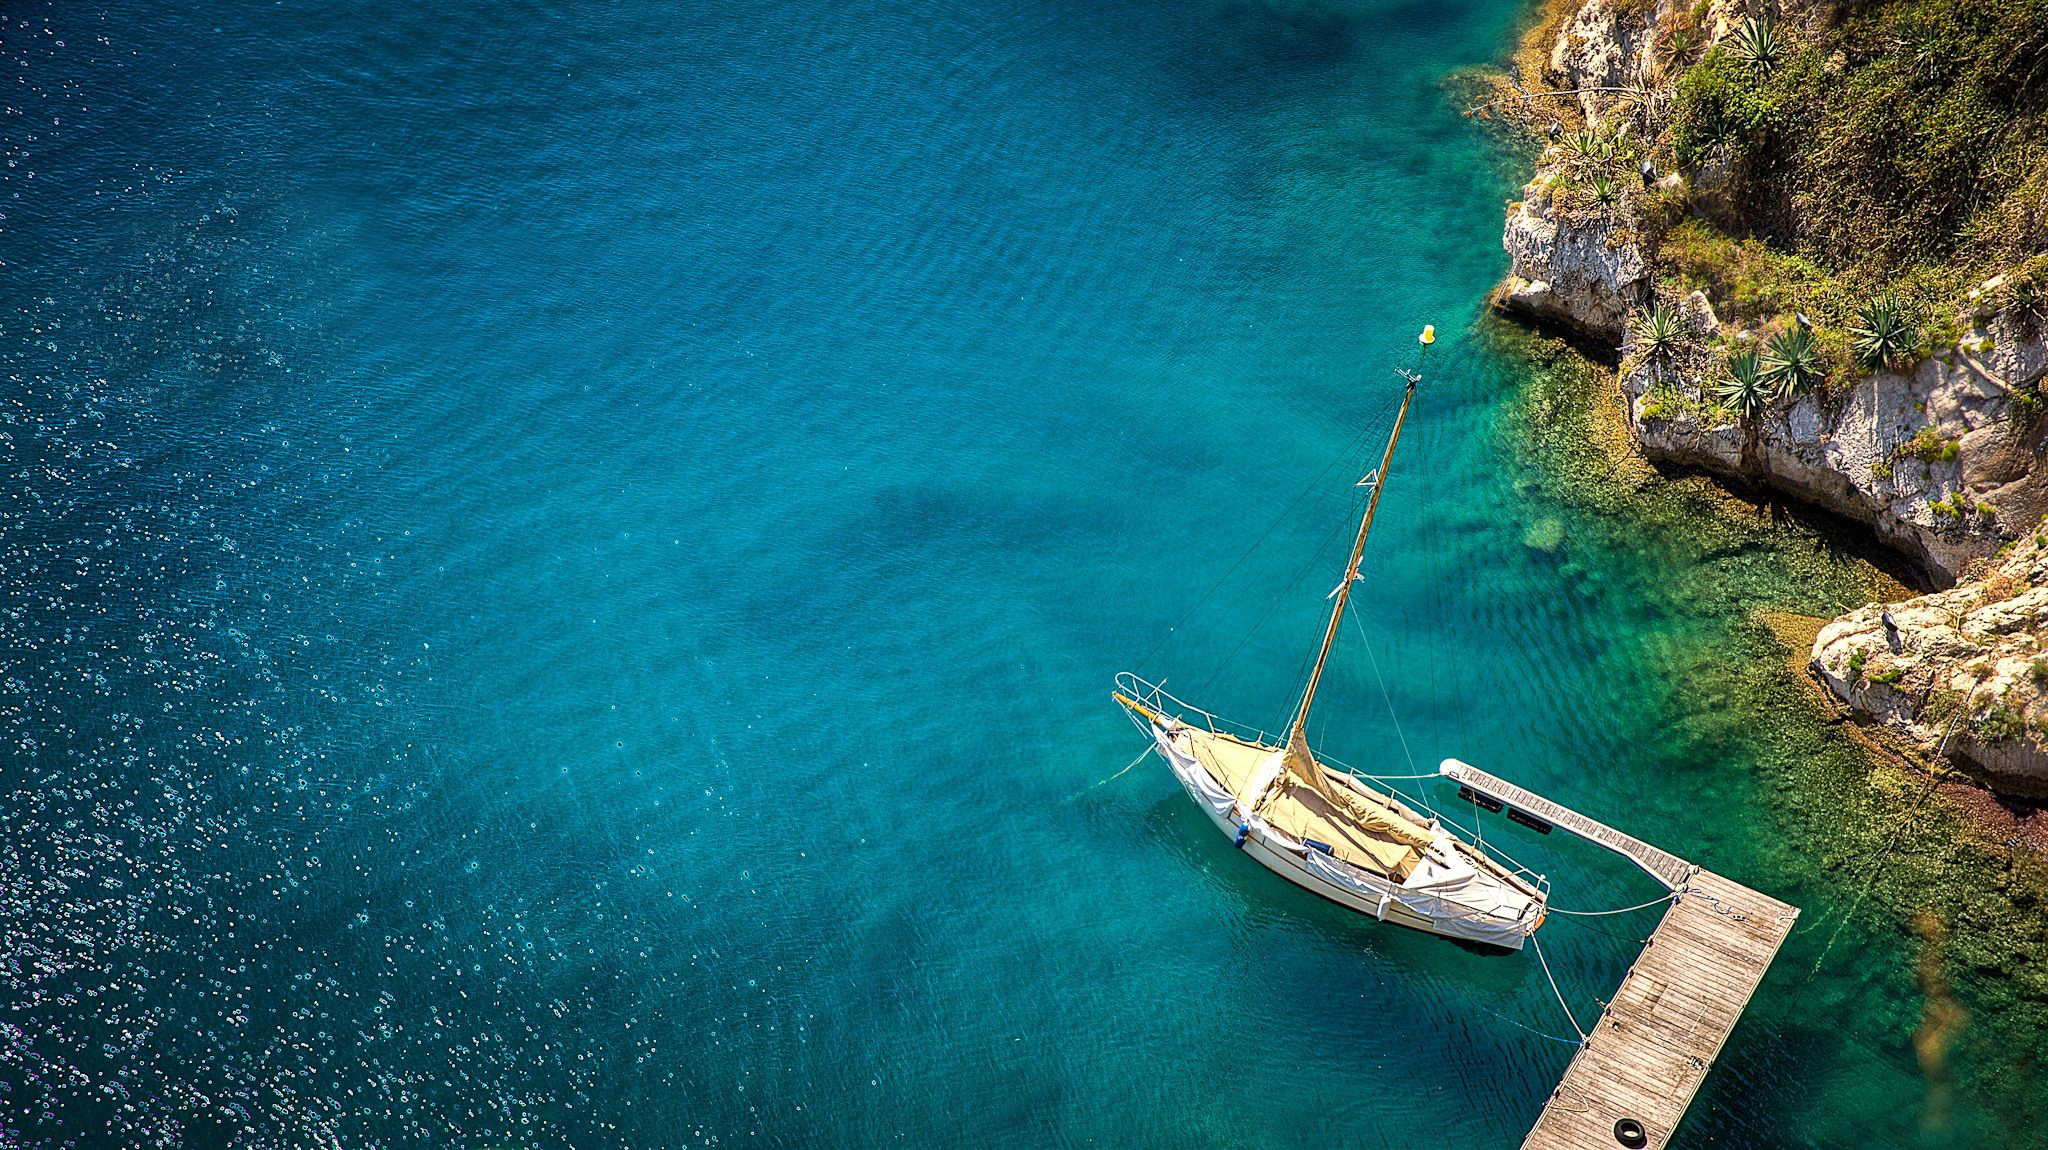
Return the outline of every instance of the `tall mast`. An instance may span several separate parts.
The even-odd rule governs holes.
[[[1288,729],[1288,746],[1306,752],[1305,725],[1354,583],[1359,579],[1359,567],[1383,488],[1385,479],[1411,403],[1421,378],[1419,372],[1401,372],[1407,379],[1407,386],[1379,468],[1365,479],[1371,488],[1368,504],[1357,533],[1343,580],[1334,594],[1334,605],[1305,691]],[[1426,328],[1419,339],[1425,349],[1434,341],[1433,325]]]

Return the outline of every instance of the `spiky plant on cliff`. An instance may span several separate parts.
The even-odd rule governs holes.
[[[1779,398],[1794,399],[1814,389],[1820,381],[1822,372],[1819,351],[1811,329],[1805,323],[1797,323],[1790,328],[1776,334],[1768,340],[1761,356],[1762,380]]]
[[[1917,349],[1919,334],[1917,328],[1906,319],[1903,306],[1895,296],[1885,295],[1871,298],[1863,304],[1851,329],[1852,346],[1858,362],[1864,369],[1873,371],[1902,362]]]
[[[1715,388],[1718,399],[1744,422],[1753,424],[1768,406],[1772,398],[1772,390],[1764,377],[1758,354],[1754,349],[1745,348],[1731,354],[1727,365],[1726,378]]]
[[[1736,414],[1745,431],[1742,453],[1742,470],[1751,475],[1758,473],[1761,435],[1760,421],[1772,398],[1772,387],[1765,379],[1757,352],[1749,347],[1732,353],[1728,361],[1726,378],[1716,389],[1718,400]]]
[[[1749,16],[1738,26],[1730,40],[1730,50],[1736,59],[1759,74],[1768,76],[1784,53],[1783,40],[1778,31],[1775,18],[1767,14]]]
[[[1631,324],[1628,332],[1633,352],[1644,361],[1662,366],[1669,364],[1681,349],[1685,336],[1682,322],[1676,310],[1667,303],[1659,300],[1646,311],[1639,313]]]

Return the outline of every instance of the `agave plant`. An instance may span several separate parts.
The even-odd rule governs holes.
[[[1612,178],[1602,173],[1593,175],[1592,182],[1592,188],[1598,201],[1604,205],[1612,205],[1618,197],[1618,190]]]
[[[1613,140],[1603,137],[1592,127],[1583,127],[1563,138],[1562,145],[1576,159],[1583,162],[1599,164],[1611,161],[1615,154],[1616,146]]]
[[[1763,381],[1780,397],[1790,399],[1811,391],[1819,381],[1822,373],[1819,352],[1810,327],[1803,323],[1798,324],[1771,337],[1765,347],[1761,357]]]
[[[1701,43],[1701,33],[1697,27],[1688,23],[1677,25],[1670,30],[1667,49],[1673,63],[1683,64],[1688,62]]]
[[[1860,364],[1867,370],[1876,370],[1905,358],[1918,345],[1918,330],[1908,321],[1898,300],[1889,294],[1869,299],[1859,310],[1856,324],[1851,328],[1852,348]]]
[[[1685,337],[1683,324],[1676,310],[1660,300],[1648,310],[1639,314],[1631,325],[1630,336],[1634,351],[1645,360],[1659,364],[1668,364],[1679,351]]]
[[[1735,58],[1761,75],[1768,75],[1783,54],[1784,41],[1778,32],[1775,18],[1767,13],[1748,17],[1736,29],[1730,41],[1730,50]]]
[[[1757,352],[1753,349],[1744,349],[1731,355],[1728,362],[1726,379],[1716,387],[1717,397],[1745,422],[1752,422],[1766,409],[1772,397],[1771,386],[1765,381]]]

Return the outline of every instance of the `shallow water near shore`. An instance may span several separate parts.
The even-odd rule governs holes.
[[[1321,744],[1348,763],[1400,776],[1464,757],[1805,908],[1806,916],[1673,1146],[2035,1146],[2040,988],[2010,969],[2034,921],[2009,907],[2027,866],[1988,852],[1821,722],[1752,611],[1834,612],[1889,585],[1824,535],[1632,469],[1602,444],[1597,382],[1552,349],[1481,319],[1515,166],[1456,113],[1446,78],[1503,52],[1518,6],[1237,3],[1067,8],[994,0],[949,8],[438,4],[361,16],[293,2],[180,14],[138,4],[10,9],[6,205],[0,695],[8,737],[0,1121],[26,1145],[1516,1145],[1566,1064],[1570,1029],[1532,954],[1491,958],[1353,919],[1232,853],[1156,763],[1106,699],[1112,673],[1134,667],[1253,725],[1280,722],[1340,564],[1356,480],[1383,436],[1421,323],[1442,332],[1381,512],[1362,594],[1319,708]],[[1574,1012],[1590,1019],[1655,918],[1552,919],[1541,938]],[[1487,836],[1553,878],[1559,907],[1623,907],[1655,896],[1648,879],[1586,847],[1488,823]],[[1906,923],[1921,890],[1939,892],[1949,941],[1925,946]],[[1928,1031],[1927,986],[1969,1011],[1968,1022]]]

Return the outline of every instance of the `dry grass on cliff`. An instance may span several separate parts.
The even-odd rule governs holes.
[[[1740,61],[1726,41],[1704,53],[1675,83],[1667,141],[1677,161],[1693,170],[1716,165],[1728,173],[1708,213],[1721,232],[1760,241],[1839,280],[1839,290],[1861,296],[1904,279],[1918,293],[1959,303],[1963,288],[1998,271],[2025,264],[2048,248],[2048,0],[1883,0],[1842,10],[1834,20],[1779,25],[1788,45],[1777,65],[1763,70]]]

